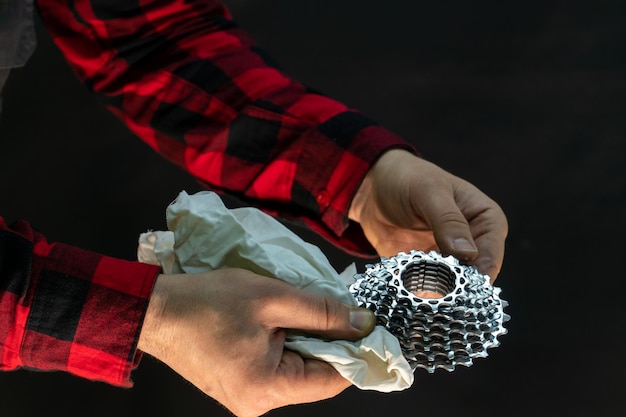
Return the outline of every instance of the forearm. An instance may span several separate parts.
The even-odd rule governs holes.
[[[348,224],[347,211],[353,194],[372,163],[385,150],[396,147],[411,148],[407,143],[359,113],[336,101],[310,90],[272,65],[256,47],[247,34],[236,26],[225,8],[216,1],[185,2],[181,0],[143,2],[141,7],[124,9],[124,13],[86,0],[76,0],[73,11],[57,0],[38,0],[45,24],[75,71],[139,137],[168,159],[184,168],[212,189],[226,191],[248,200],[272,214],[302,219],[338,244]]]
[[[130,374],[139,361],[136,351],[137,340],[154,281],[159,271],[156,267],[107,257],[60,243],[50,243],[25,222],[18,222],[8,227],[0,217],[0,370],[12,370],[24,367],[44,371],[65,371],[84,378],[101,381],[120,386],[131,386]]]

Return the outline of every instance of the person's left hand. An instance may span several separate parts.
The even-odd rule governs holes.
[[[490,276],[492,283],[498,275],[503,262],[505,241],[508,230],[507,220],[499,205],[473,185],[429,162],[403,150],[391,150],[383,154],[366,175],[353,200],[348,215],[350,219],[359,223],[368,239],[380,256],[396,256],[400,251],[421,250],[439,250],[445,255],[452,255],[477,267],[480,272]]]

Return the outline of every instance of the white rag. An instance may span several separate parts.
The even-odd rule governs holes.
[[[138,256],[140,262],[161,265],[165,273],[200,273],[217,269],[234,267],[247,269],[262,275],[275,277],[306,291],[338,300],[346,304],[357,305],[345,282],[354,282],[354,263],[340,276],[319,248],[304,241],[278,221],[255,208],[227,209],[217,194],[210,192],[201,192],[191,195],[183,191],[168,207],[166,215],[168,231],[154,231],[140,234]],[[377,325],[373,332],[361,340],[353,342],[344,340],[326,341],[313,337],[288,332],[285,345],[288,349],[299,352],[303,357],[315,358],[329,363],[345,378],[359,388],[388,392],[404,390],[412,385],[414,375],[401,350],[398,340],[383,327]]]

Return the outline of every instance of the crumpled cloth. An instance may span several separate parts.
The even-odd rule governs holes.
[[[340,276],[319,248],[304,241],[275,219],[254,208],[227,209],[218,195],[212,192],[201,192],[191,195],[183,191],[168,207],[166,213],[168,231],[153,231],[141,234],[139,238],[138,257],[141,262],[161,265],[165,273],[198,273],[223,268],[243,268],[265,276],[275,277],[306,291],[338,300],[347,304],[356,305],[356,301],[348,290],[346,282],[353,282],[354,266],[350,267]],[[412,385],[414,375],[401,350],[398,340],[383,327],[377,325],[373,332],[361,340],[353,342],[344,340],[328,341],[287,331],[286,348],[298,352],[304,357],[319,359],[330,364],[345,378],[361,389],[389,392],[404,390]]]

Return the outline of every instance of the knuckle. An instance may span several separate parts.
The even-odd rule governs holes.
[[[442,224],[452,225],[456,225],[460,226],[467,227],[468,225],[467,219],[458,211],[451,210],[449,211],[445,211],[438,214],[439,219]]]
[[[314,318],[313,322],[317,324],[318,330],[327,331],[335,329],[340,325],[340,312],[338,303],[325,297],[320,297],[318,302],[314,308],[313,315],[314,313]]]
[[[317,320],[318,326],[320,330],[327,330],[331,328],[333,324],[332,315],[332,311],[333,307],[328,299],[323,296],[319,301],[318,307],[315,309],[317,310],[312,313],[317,315]]]

